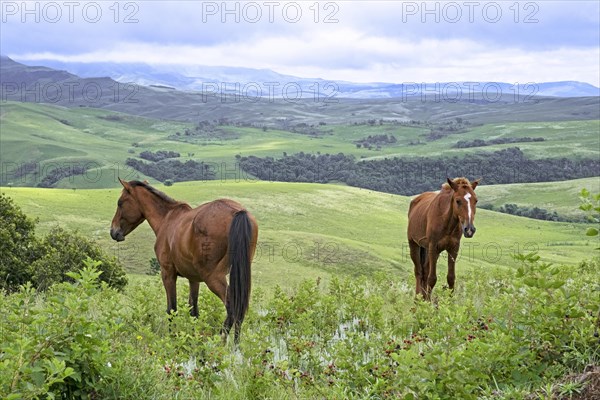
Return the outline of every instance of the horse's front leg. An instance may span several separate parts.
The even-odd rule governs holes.
[[[428,250],[428,258],[429,270],[427,280],[426,300],[431,300],[431,293],[436,284],[437,280],[437,274],[436,270],[437,264],[437,260],[439,256],[439,252],[437,248],[434,244],[430,244]]]
[[[190,279],[189,283],[190,289],[189,297],[190,315],[197,318],[198,316],[198,306],[199,286],[200,282],[191,281]]]
[[[448,258],[448,271],[447,278],[448,288],[452,291],[454,291],[455,281],[455,268],[456,260],[458,256],[459,247],[458,245],[455,247],[453,247],[447,250]]]
[[[167,300],[167,314],[171,315],[171,313],[177,312],[176,286],[177,276],[173,267],[169,268],[168,266],[165,267],[161,262],[161,275],[166,294]]]

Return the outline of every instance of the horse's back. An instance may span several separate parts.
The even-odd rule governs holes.
[[[437,193],[435,192],[425,192],[416,197],[410,202],[409,209],[409,223],[412,215],[416,217],[420,214],[425,214],[429,206],[434,198],[436,197]]]
[[[228,228],[235,214],[245,208],[239,203],[228,199],[219,199],[200,205],[193,210],[193,223],[194,231],[199,234],[212,236],[215,235],[226,237]]]

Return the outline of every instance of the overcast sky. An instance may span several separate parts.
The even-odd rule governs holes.
[[[197,65],[267,68],[281,73],[310,78],[364,82],[399,82],[501,81],[517,83],[576,80],[600,86],[600,1],[433,1],[296,1],[217,2],[195,1],[95,1],[42,1],[26,2],[1,0],[1,53],[28,64],[50,59],[63,61],[94,62],[144,62],[154,65],[183,66],[190,72]]]

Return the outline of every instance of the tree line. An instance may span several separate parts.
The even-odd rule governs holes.
[[[535,206],[533,207],[522,206],[512,203],[508,203],[498,207],[495,207],[491,204],[486,204],[479,206],[481,208],[498,212],[519,216],[541,220],[560,222],[584,222],[585,218],[579,218],[567,217],[560,215],[555,211],[550,211],[546,209]]]
[[[499,144],[507,144],[533,142],[541,142],[546,140],[542,137],[515,137],[511,138],[498,138],[487,140],[479,139],[475,139],[471,141],[467,140],[460,140],[455,143],[454,148],[463,148],[482,147]]]
[[[169,159],[146,163],[144,161],[132,158],[128,158],[125,164],[148,176],[163,182],[169,180],[173,182],[207,180],[214,180],[216,176],[214,168],[205,163],[192,160],[184,162],[177,160]]]
[[[403,195],[414,195],[425,191],[438,190],[447,177],[465,176],[471,178],[483,177],[485,184],[499,184],[541,182],[567,180],[593,176],[600,168],[600,160],[596,159],[573,160],[565,158],[528,159],[518,147],[514,147],[489,153],[480,153],[442,158],[419,157],[415,158],[392,158],[380,160],[356,161],[354,157],[340,153],[336,155],[324,154],[309,154],[302,152],[280,158],[248,156],[239,158],[240,166],[245,172],[263,180],[290,182],[313,182],[317,183],[342,182],[352,186]]]
[[[180,157],[180,153],[172,151],[160,150],[156,152],[147,151],[143,151],[139,153],[139,157],[146,160],[156,162],[167,159],[172,158],[176,158]]]

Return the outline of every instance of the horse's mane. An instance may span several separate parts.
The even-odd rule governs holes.
[[[470,182],[467,178],[463,177],[461,177],[453,179],[453,182],[459,186],[461,186],[465,185],[469,187],[471,187],[471,183]],[[450,189],[450,185],[446,182],[442,184],[442,190],[446,190]]]
[[[180,203],[179,201],[175,200],[164,193],[153,187],[148,184],[149,183],[138,181],[132,181],[128,183],[133,187],[142,187],[149,191],[153,194],[157,196],[164,201],[171,204],[176,204]]]

